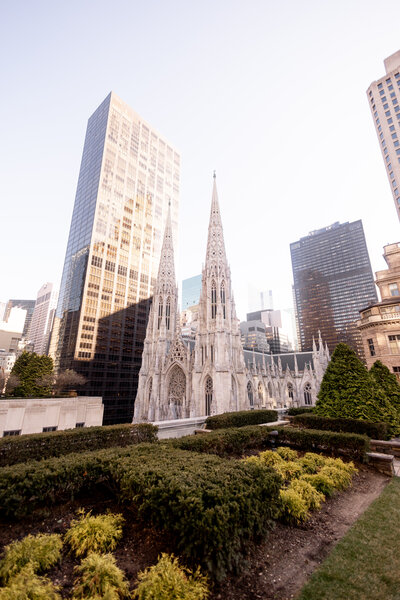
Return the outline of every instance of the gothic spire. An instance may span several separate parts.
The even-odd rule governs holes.
[[[157,293],[161,293],[164,291],[171,291],[175,290],[176,283],[175,282],[175,273],[174,258],[173,241],[171,219],[171,207],[169,205],[161,253],[156,287]]]
[[[216,176],[214,172],[212,197],[207,246],[205,267],[206,271],[213,267],[221,268],[226,268],[227,264],[222,225],[216,185]]]

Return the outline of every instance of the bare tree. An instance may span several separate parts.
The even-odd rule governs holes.
[[[7,380],[6,387],[6,394],[9,395],[13,394],[14,390],[19,386],[21,382],[19,377],[11,372]]]
[[[60,395],[63,391],[68,391],[76,387],[80,387],[84,385],[87,381],[85,377],[79,374],[72,369],[68,369],[61,372],[56,376],[53,388],[56,395]]]
[[[0,369],[0,394],[2,394],[3,393],[6,381],[6,377],[4,372],[3,369]]]

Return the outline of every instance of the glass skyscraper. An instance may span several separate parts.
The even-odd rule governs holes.
[[[170,144],[115,94],[111,92],[89,119],[87,129],[74,206],[50,351],[59,370],[72,368],[87,377],[87,384],[79,391],[87,395],[102,395],[105,407],[104,424],[131,422],[140,366],[150,300],[158,268],[163,230],[169,202],[171,206],[173,234],[176,239],[179,203],[180,156]]]
[[[339,342],[345,342],[358,352],[359,356],[363,357],[363,346],[355,323],[359,318],[359,310],[377,301],[377,295],[361,220],[350,223],[336,223],[328,227],[313,232],[290,245],[294,284],[295,299],[297,311],[301,346],[303,352],[312,350],[313,337],[317,341],[319,330],[331,352]]]
[[[199,305],[202,283],[202,275],[200,274],[193,277],[186,279],[182,280],[182,310],[186,310],[191,307]]]

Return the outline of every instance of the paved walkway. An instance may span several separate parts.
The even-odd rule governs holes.
[[[394,467],[395,475],[399,477],[400,477],[400,459],[397,459],[395,458],[393,463]]]

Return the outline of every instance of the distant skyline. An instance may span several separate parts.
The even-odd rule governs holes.
[[[179,280],[198,274],[204,261],[212,186],[212,173],[215,168],[227,254],[239,319],[246,319],[248,284],[273,291],[275,306],[280,309],[292,305],[290,243],[331,223],[362,219],[373,271],[384,269],[383,245],[400,241],[399,225],[366,96],[368,85],[384,74],[383,60],[400,49],[399,2],[345,1],[322,3],[315,0],[274,2],[267,0],[243,2],[221,0],[196,3],[117,0],[111,5],[103,0],[60,3],[39,0],[34,3],[17,1],[3,6],[1,28],[2,72],[0,166],[2,276],[0,280],[0,303],[12,298],[35,298],[42,281],[60,282],[77,183],[84,136],[89,116],[112,89],[177,148],[182,158],[179,239],[176,262]]]

